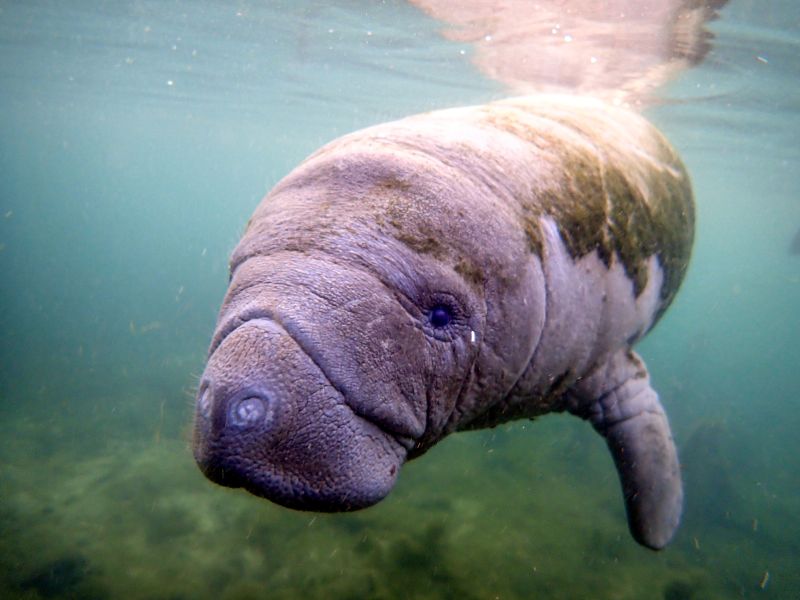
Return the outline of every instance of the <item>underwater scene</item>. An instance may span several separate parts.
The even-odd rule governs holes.
[[[287,2],[3,0],[0,4],[0,592],[0,598],[55,599],[325,598],[426,599],[659,599],[800,598],[800,5],[792,0],[641,3],[635,19],[644,34],[624,39],[624,5],[588,63],[639,61],[594,77],[572,66],[545,38],[567,45],[581,41],[576,13],[554,11],[544,34],[517,18],[498,16],[493,2]],[[195,401],[228,278],[229,258],[258,202],[274,185],[321,145],[360,128],[436,109],[479,104],[535,91],[546,80],[548,90],[597,91],[644,114],[676,146],[691,176],[696,204],[694,250],[682,287],[657,326],[636,347],[668,414],[679,456],[685,496],[681,526],[667,548],[655,552],[636,543],[629,533],[620,483],[605,442],[587,422],[562,412],[448,436],[402,469],[393,492],[375,506],[349,513],[303,513],[206,480],[192,456]],[[659,11],[666,5],[689,5],[690,13]]]

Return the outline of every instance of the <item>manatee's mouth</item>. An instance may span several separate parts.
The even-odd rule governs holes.
[[[389,493],[413,441],[383,429],[367,417],[357,414],[318,363],[278,321],[262,310],[249,312],[224,328],[225,335],[216,338],[202,381],[197,402],[193,453],[200,469],[211,481],[227,487],[241,487],[253,494],[293,509],[332,512],[356,510],[376,503]]]
[[[341,397],[343,402],[355,416],[378,428],[381,432],[393,439],[408,452],[417,444],[415,438],[410,436],[385,422],[380,422],[359,410],[349,399],[342,386],[331,373],[320,356],[320,352],[312,342],[291,322],[281,319],[274,313],[261,307],[251,307],[226,320],[214,337],[208,353],[209,360],[225,339],[241,327],[253,321],[260,320],[266,320],[283,330],[287,336],[291,338],[300,350],[316,367],[333,390]]]

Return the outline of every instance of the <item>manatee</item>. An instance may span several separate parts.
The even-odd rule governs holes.
[[[693,238],[694,207],[689,179],[681,160],[663,136],[641,116],[591,98],[569,95],[521,97],[479,106],[441,110],[367,128],[324,145],[278,183],[256,209],[230,260],[230,279],[198,389],[192,450],[202,472],[215,483],[243,489],[289,508],[314,511],[350,511],[370,506],[388,495],[404,462],[420,456],[448,434],[565,411],[587,420],[605,438],[620,477],[631,535],[647,548],[660,549],[671,540],[682,514],[682,488],[678,460],[668,421],[642,359],[631,349],[654,325],[675,296],[687,267]]]

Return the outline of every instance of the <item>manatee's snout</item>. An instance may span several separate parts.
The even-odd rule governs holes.
[[[217,483],[230,487],[247,487],[249,479],[258,474],[254,468],[259,454],[267,444],[272,432],[275,413],[275,401],[266,390],[245,389],[227,398],[225,392],[216,392],[216,382],[207,377],[203,382],[197,402],[195,441],[195,457],[208,478]]]
[[[354,413],[317,365],[278,324],[266,317],[247,321],[228,334],[211,355],[202,379],[197,398],[193,447],[195,459],[205,475],[214,482],[229,487],[243,487],[252,493],[291,508],[320,511],[344,511],[370,506],[389,494],[407,451],[394,437]]]

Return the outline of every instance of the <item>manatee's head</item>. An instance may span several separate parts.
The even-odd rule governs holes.
[[[477,351],[482,315],[471,294],[456,283],[449,292],[426,286],[424,274],[388,281],[365,268],[339,264],[330,258],[279,254],[249,259],[236,269],[199,388],[195,414],[194,455],[206,477],[225,486],[238,487],[291,508],[321,511],[353,510],[371,505],[389,493],[405,459],[421,451],[430,436],[440,434],[450,416]]]
[[[516,217],[503,204],[486,200],[486,188],[420,153],[370,147],[362,153],[362,138],[355,137],[323,149],[282,181],[260,205],[232,258],[232,276],[199,388],[195,416],[194,455],[203,472],[214,482],[246,490],[292,508],[325,511],[351,510],[375,503],[390,491],[404,461],[422,453],[444,435],[479,415],[484,404],[508,393],[530,358],[542,323],[544,286],[523,230],[510,226]]]

